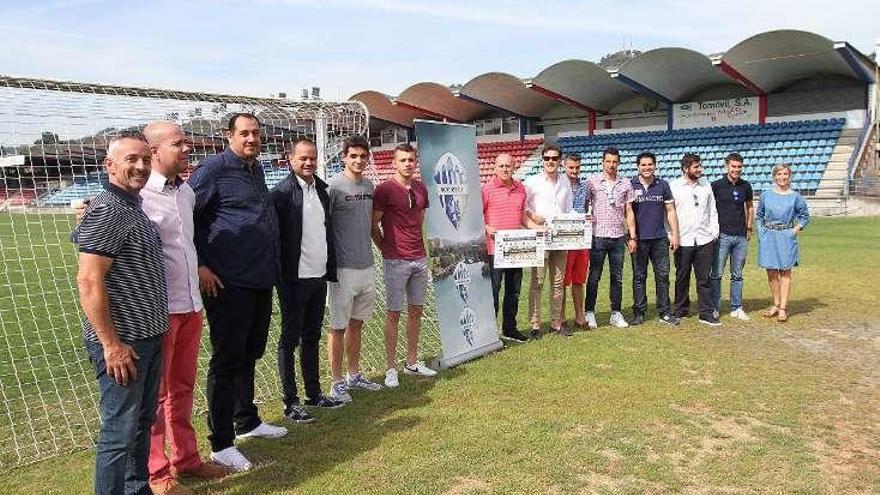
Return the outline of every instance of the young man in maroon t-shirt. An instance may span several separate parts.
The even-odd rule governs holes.
[[[406,329],[407,355],[404,373],[432,377],[437,373],[417,359],[418,341],[422,312],[426,299],[429,272],[422,234],[422,225],[425,209],[429,206],[427,189],[420,181],[413,179],[416,165],[416,150],[407,143],[395,147],[393,154],[394,176],[377,186],[374,192],[372,220],[372,239],[381,250],[384,261],[384,279],[386,287],[387,317],[384,329],[387,366],[385,385],[390,388],[399,386],[396,355],[400,314],[407,306],[408,316]]]

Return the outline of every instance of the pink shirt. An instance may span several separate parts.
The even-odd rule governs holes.
[[[588,182],[590,203],[592,207],[593,223],[593,237],[612,238],[622,238],[626,233],[624,225],[624,215],[625,205],[635,200],[631,181],[618,175],[615,181],[606,180],[603,173],[598,173],[589,177]]]
[[[484,224],[500,230],[522,229],[522,215],[525,207],[526,193],[524,186],[518,180],[512,180],[510,185],[504,185],[500,179],[494,177],[482,185],[482,197]],[[488,254],[494,255],[494,239],[487,235],[486,240]]]
[[[413,179],[408,189],[392,177],[378,185],[374,190],[373,205],[373,211],[383,211],[381,222],[383,236],[381,251],[384,259],[391,259],[414,260],[426,257],[422,233],[422,225],[424,218],[424,212],[428,205],[428,192],[423,183]]]
[[[194,242],[193,213],[195,202],[194,192],[188,184],[179,180],[175,183],[170,183],[164,176],[153,170],[145,186],[141,189],[142,209],[157,229],[162,241],[162,247],[168,296],[168,313],[173,314],[187,313],[202,310],[202,305],[197,274],[198,264]]]

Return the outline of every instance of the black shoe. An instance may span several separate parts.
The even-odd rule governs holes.
[[[522,343],[526,342],[530,339],[517,330],[513,329],[502,333],[502,338],[516,342]]]
[[[630,326],[636,326],[645,323],[645,319],[644,315],[640,314],[634,314],[629,322]]]
[[[530,332],[530,336],[531,340],[537,340],[541,338],[542,336],[540,329],[532,329]]]
[[[334,409],[339,408],[344,406],[345,402],[334,400],[322,394],[316,398],[312,399],[307,399],[304,403],[305,406],[312,407],[317,407],[327,409]]]
[[[299,423],[311,423],[316,421],[316,418],[309,413],[297,402],[285,408],[284,416],[289,420]]]
[[[704,317],[700,316],[698,319],[699,322],[710,326],[721,326],[721,321],[717,318],[712,315],[708,316],[710,317]]]
[[[573,332],[569,327],[568,325],[563,324],[558,331],[558,334],[563,337],[571,337],[573,336]]]
[[[666,314],[661,316],[660,316],[659,320],[663,323],[669,325],[676,326],[680,324],[680,319],[672,314]]]

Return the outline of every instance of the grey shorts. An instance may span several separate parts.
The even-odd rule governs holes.
[[[337,283],[329,282],[329,289],[331,317],[331,329],[339,330],[347,327],[351,318],[362,321],[368,321],[372,315],[376,298],[375,283],[375,272],[373,266],[361,269],[349,268],[337,268]]]
[[[388,311],[403,311],[407,305],[424,305],[426,302],[429,271],[426,257],[415,260],[404,260],[384,259],[384,277],[386,288],[386,302]]]

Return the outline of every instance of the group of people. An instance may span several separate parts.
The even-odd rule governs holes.
[[[339,408],[352,400],[352,392],[382,389],[360,371],[362,326],[374,313],[376,289],[372,242],[382,254],[387,309],[384,331],[386,366],[384,387],[399,386],[397,349],[401,313],[406,312],[406,356],[402,372],[431,378],[437,373],[419,360],[420,323],[430,277],[421,226],[429,204],[427,188],[414,177],[418,157],[412,145],[402,143],[393,150],[394,177],[376,186],[363,175],[370,159],[370,143],[360,135],[346,138],[340,151],[344,170],[326,182],[317,176],[317,150],[314,142],[301,138],[284,149],[291,175],[269,191],[259,159],[262,126],[255,115],[239,112],[228,121],[228,149],[204,160],[186,182],[180,176],[189,166],[190,145],[179,126],[155,121],[139,132],[124,132],[110,139],[105,163],[110,183],[79,212],[79,221],[71,236],[79,251],[78,285],[82,309],[85,346],[95,370],[100,396],[101,425],[95,465],[95,494],[184,495],[192,492],[179,480],[189,477],[216,479],[252,466],[235,445],[236,439],[285,437],[288,428],[264,423],[254,402],[255,368],[267,345],[274,289],[282,312],[277,354],[284,417],[299,424],[316,421],[309,408]],[[764,194],[753,216],[751,186],[741,178],[743,157],[732,153],[727,159],[727,175],[710,186],[703,181],[699,156],[687,154],[681,159],[683,176],[669,184],[655,175],[657,161],[651,152],[638,155],[639,175],[631,180],[618,176],[619,154],[614,148],[604,151],[601,173],[579,181],[580,156],[568,154],[561,174],[562,150],[552,144],[543,149],[544,172],[521,183],[513,178],[514,160],[506,153],[496,157],[494,178],[482,187],[483,209],[490,261],[496,229],[543,228],[552,215],[579,211],[593,222],[591,250],[548,251],[544,266],[533,269],[529,294],[530,338],[541,336],[541,292],[546,279],[551,286],[550,329],[565,336],[573,335],[565,320],[565,287],[571,286],[576,326],[594,329],[597,293],[606,254],[611,270],[611,325],[628,326],[621,310],[624,250],[633,257],[633,324],[645,322],[647,263],[653,264],[660,320],[673,325],[689,314],[689,281],[692,268],[696,272],[700,322],[718,326],[721,272],[730,258],[732,316],[747,319],[742,307],[742,268],[754,221],[761,237],[760,265],[767,268],[775,305],[765,313],[784,322],[792,269],[798,261],[796,236],[809,220],[804,199],[789,189],[791,172],[786,164],[774,168],[775,190]],[[211,463],[200,458],[191,415],[204,310],[207,317],[211,352],[206,384]],[[503,283],[502,336],[519,341],[529,340],[516,326],[522,269],[491,269],[496,312]],[[328,394],[321,389],[319,343],[329,294],[328,360],[332,381]],[[669,251],[676,253],[675,307],[668,298]],[[297,351],[304,397],[297,385]]]
[[[373,313],[376,295],[372,242],[382,251],[387,302],[385,341],[387,368],[383,386],[391,388],[399,386],[397,348],[401,313],[406,311],[406,356],[403,373],[431,377],[437,373],[418,359],[420,324],[429,278],[422,226],[429,195],[424,185],[413,177],[417,161],[415,148],[405,143],[394,150],[395,177],[376,186],[362,175],[370,160],[370,143],[360,135],[344,140],[341,156],[345,169],[326,183],[317,176],[317,149],[313,141],[300,138],[284,150],[292,174],[270,191],[257,158],[261,150],[261,124],[255,115],[240,112],[228,120],[228,149],[203,161],[186,182],[180,176],[188,167],[191,147],[179,126],[166,122],[151,123],[140,132],[124,132],[110,139],[105,164],[109,180],[104,191],[79,209],[79,221],[71,236],[79,251],[78,285],[82,308],[85,345],[96,374],[100,395],[101,427],[96,449],[95,494],[186,495],[192,491],[179,481],[187,477],[214,479],[251,468],[251,464],[235,445],[236,439],[285,437],[289,430],[263,421],[254,402],[255,367],[267,345],[274,289],[278,291],[282,325],[276,348],[284,417],[299,424],[316,421],[308,408],[337,408],[352,400],[352,390],[373,391],[383,388],[360,372],[361,329]],[[211,463],[200,458],[191,415],[204,310],[207,317],[211,350],[206,389]],[[328,395],[322,392],[319,373],[319,346],[328,292],[330,301],[329,366],[333,381]],[[301,401],[297,381],[296,351],[304,395]]]
[[[703,166],[699,155],[687,153],[681,159],[681,176],[668,182],[657,176],[656,155],[646,151],[637,156],[638,175],[629,179],[619,175],[620,153],[613,147],[603,151],[602,171],[580,180],[581,158],[577,153],[564,156],[559,146],[547,145],[542,153],[543,171],[520,182],[513,178],[514,164],[512,156],[503,153],[496,158],[494,176],[482,188],[483,210],[489,257],[493,263],[495,231],[511,229],[543,229],[549,216],[574,213],[584,214],[593,231],[590,250],[546,251],[543,265],[531,268],[528,309],[531,327],[529,336],[518,330],[516,321],[523,272],[521,268],[493,268],[491,272],[495,309],[502,312],[502,337],[521,342],[542,337],[541,296],[546,280],[550,284],[549,331],[564,336],[573,336],[573,329],[565,323],[565,293],[570,290],[574,308],[574,326],[583,329],[597,329],[595,307],[606,256],[610,272],[610,325],[621,328],[646,322],[648,263],[653,267],[657,312],[660,322],[676,326],[691,313],[690,287],[692,271],[697,285],[697,321],[712,326],[720,326],[722,274],[730,267],[730,316],[742,320],[751,319],[743,307],[743,270],[754,225],[759,235],[758,265],[766,269],[774,303],[763,315],[786,322],[792,269],[799,261],[797,237],[810,220],[806,202],[791,186],[791,167],[783,162],[772,169],[774,188],[762,194],[755,212],[752,186],[742,177],[744,161],[739,153],[730,153],[725,159],[725,175],[709,184],[703,177]],[[632,259],[633,316],[627,321],[622,312],[622,290],[624,258],[627,251]],[[674,301],[669,296],[670,251],[675,263]],[[504,303],[498,299],[504,286]]]

